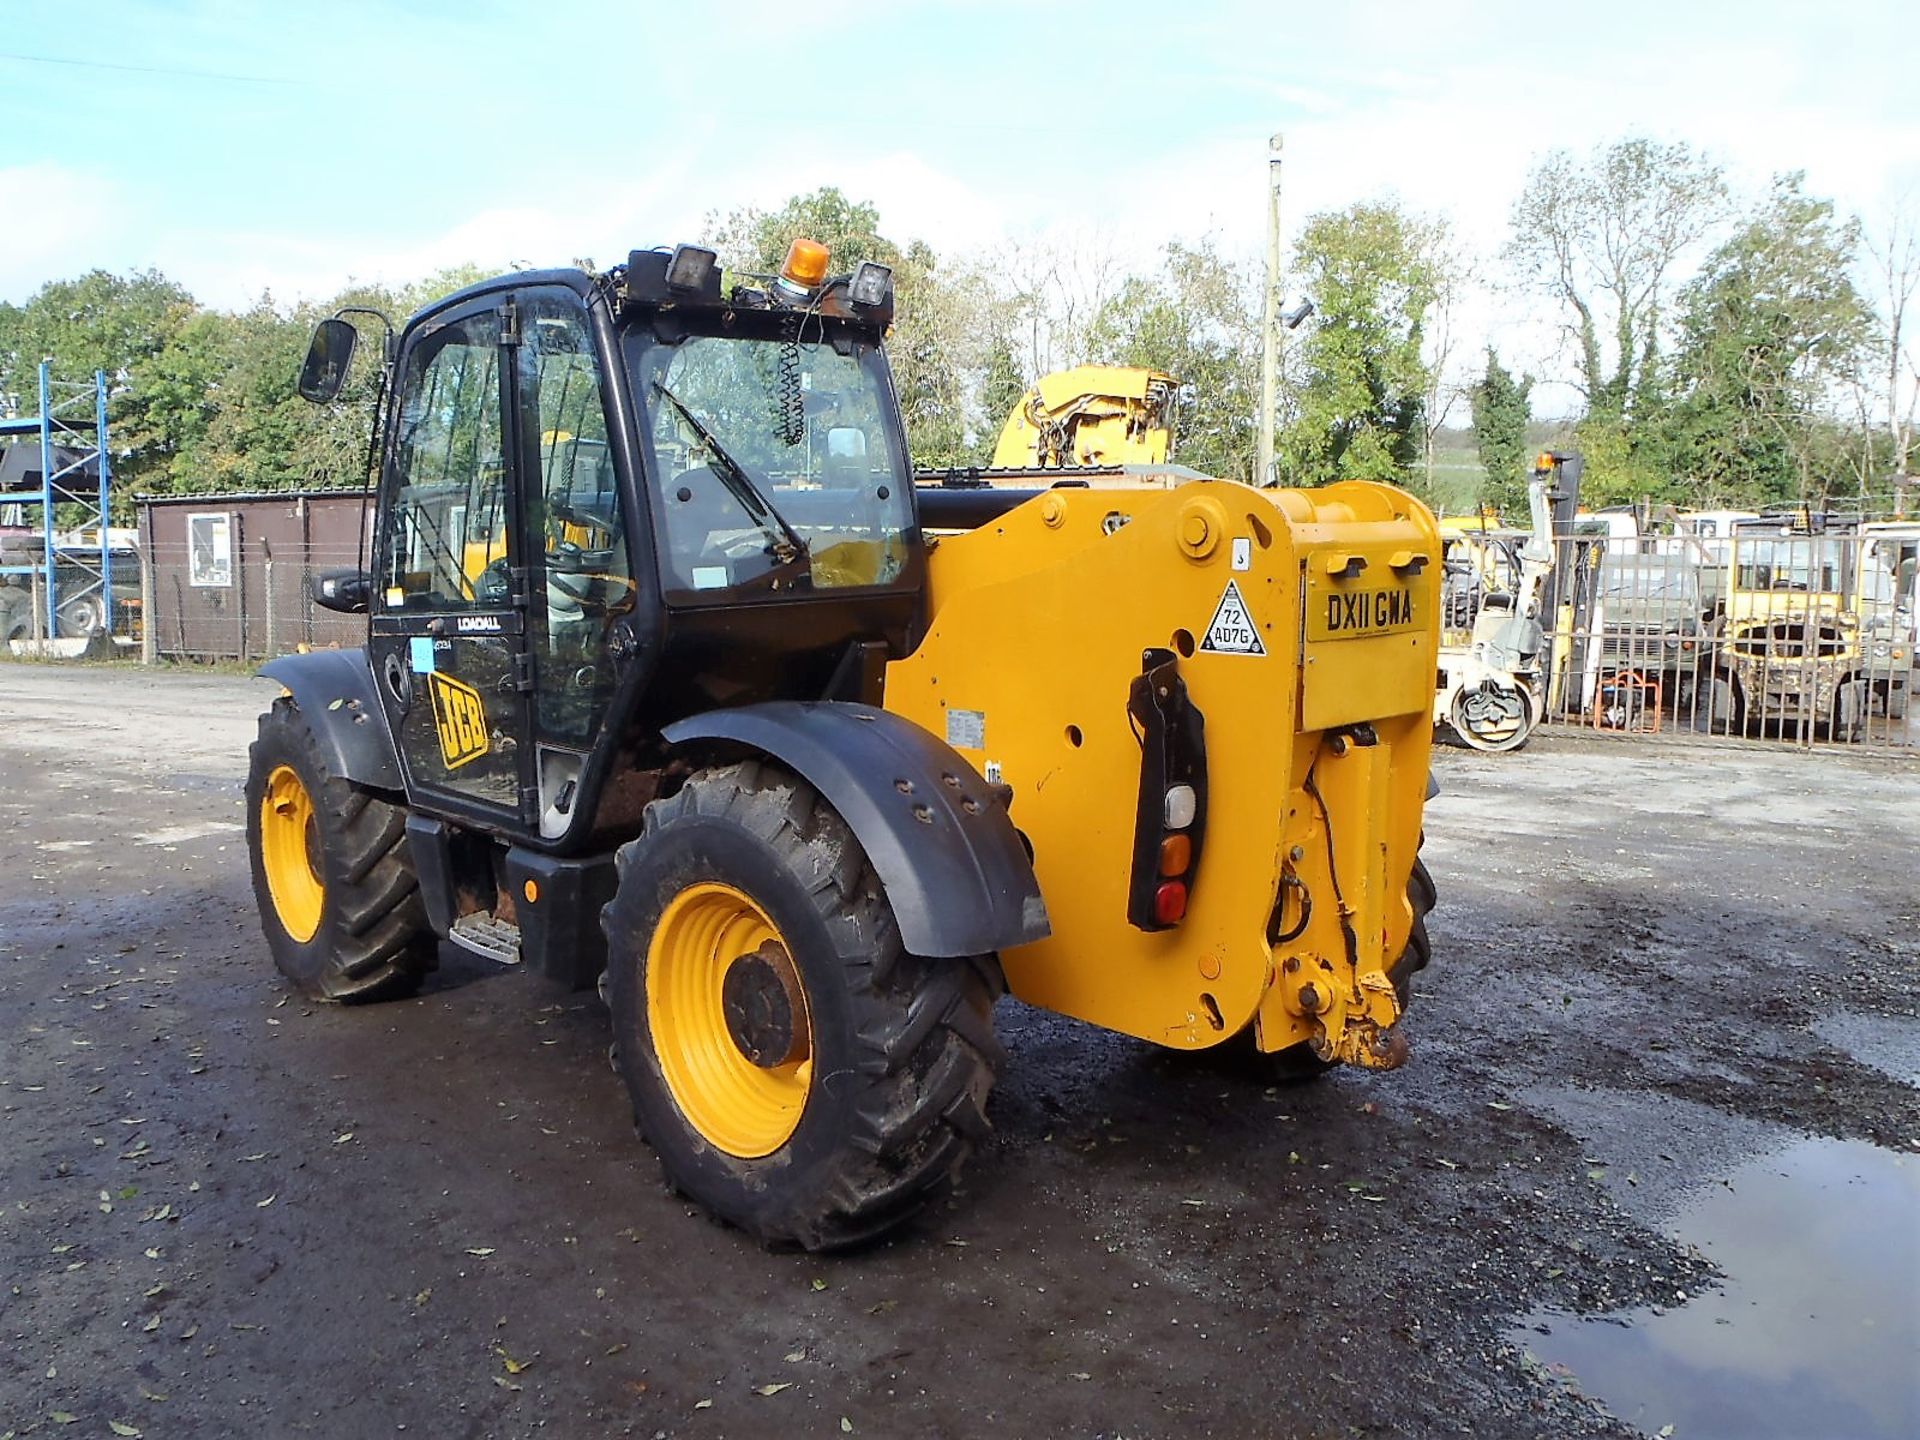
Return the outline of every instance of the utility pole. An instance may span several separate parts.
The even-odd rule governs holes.
[[[1254,481],[1259,486],[1273,485],[1277,478],[1274,471],[1275,411],[1277,401],[1281,246],[1280,236],[1283,135],[1277,132],[1270,137],[1268,163],[1268,211],[1267,256],[1263,332],[1262,382],[1257,465]]]

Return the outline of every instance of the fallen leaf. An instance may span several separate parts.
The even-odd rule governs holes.
[[[1461,1168],[1459,1163],[1440,1157],[1435,1157],[1436,1163],[1445,1168],[1451,1170],[1457,1170]]]
[[[415,1294],[414,1299],[415,1307],[424,1307],[430,1299],[432,1294],[432,1289],[429,1287]]]
[[[1071,1377],[1077,1381],[1089,1381],[1092,1379],[1090,1372],[1071,1372]]]
[[[1493,1102],[1488,1102],[1489,1107],[1498,1111],[1509,1111],[1514,1108],[1511,1104],[1495,1101]]]
[[[109,1427],[116,1436],[127,1437],[139,1437],[143,1434],[140,1429],[130,1424],[116,1420],[109,1420]]]
[[[146,1258],[153,1260],[158,1260],[162,1258],[162,1254],[160,1250],[153,1247],[149,1247],[143,1252]]]
[[[337,1145],[346,1143],[354,1139],[353,1132],[346,1132],[336,1137],[332,1144]]]
[[[256,1208],[266,1208],[272,1205],[277,1198],[277,1193],[271,1194],[263,1200],[256,1203]]]
[[[72,1412],[56,1411],[51,1411],[49,1417],[54,1423],[64,1425],[74,1423],[77,1418]]]
[[[484,1258],[492,1255],[495,1251],[495,1247],[481,1247],[477,1248],[469,1248],[466,1253],[475,1257]]]
[[[138,1388],[143,1398],[149,1401],[158,1403],[167,1401],[170,1397],[167,1393],[150,1390],[141,1384]]]
[[[162,1322],[160,1316],[156,1314],[150,1318],[142,1328],[144,1332],[152,1332],[158,1330]]]
[[[500,1357],[507,1373],[514,1375],[522,1374],[530,1367],[532,1362],[519,1362],[502,1347],[496,1346],[496,1352]]]
[[[703,1410],[712,1407],[713,1402],[710,1398],[696,1401],[693,1407],[696,1410]]]
[[[853,1431],[853,1427],[849,1418],[843,1416],[840,1419],[840,1428],[842,1433],[851,1434]]]
[[[1657,1440],[1668,1440],[1675,1434],[1675,1427],[1671,1424],[1667,1424],[1660,1429],[1657,1433]]]
[[[811,1289],[816,1292],[825,1291],[828,1287],[827,1283],[824,1279],[818,1278],[814,1278],[811,1282]]]
[[[788,1352],[783,1358],[788,1363],[798,1363],[806,1360],[806,1353],[803,1349]]]
[[[344,705],[344,698],[335,698],[327,707],[329,711],[337,711]]]
[[[502,1388],[514,1392],[522,1392],[524,1387],[501,1376],[492,1376],[493,1383]]]
[[[777,1382],[754,1387],[755,1393],[763,1397],[772,1397],[791,1387],[793,1382]]]
[[[617,1355],[626,1351],[629,1347],[629,1342],[620,1342],[604,1350],[604,1355],[609,1357]]]

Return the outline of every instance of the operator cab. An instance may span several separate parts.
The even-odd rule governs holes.
[[[636,251],[614,272],[538,271],[506,275],[452,294],[415,316],[387,349],[378,519],[370,574],[320,578],[316,603],[370,611],[369,662],[415,810],[569,854],[630,823],[644,798],[619,782],[660,762],[662,729],[684,717],[761,700],[806,697],[876,701],[882,665],[909,652],[922,622],[924,562],[908,453],[882,343],[893,309],[891,272],[870,262],[835,280],[823,247],[798,241],[779,275],[722,277],[711,250]],[[348,376],[354,331],[338,316],[317,329],[300,391],[312,400],[334,399]]]

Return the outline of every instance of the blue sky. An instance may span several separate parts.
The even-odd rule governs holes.
[[[1920,186],[1920,102],[1909,5],[1615,3],[1602,6],[1515,4],[953,4],[821,6],[809,25],[799,4],[418,3],[325,3],[0,3],[0,79],[8,120],[0,179],[0,300],[89,267],[159,266],[211,304],[240,305],[269,286],[279,299],[322,297],[349,277],[403,281],[445,263],[561,263],[695,235],[707,215],[833,183],[880,206],[886,230],[949,251],[987,251],[1007,240],[1091,235],[1126,258],[1211,232],[1234,254],[1260,253],[1266,135],[1285,131],[1288,228],[1310,212],[1385,193],[1450,217],[1470,244],[1494,251],[1530,162],[1555,145],[1582,151],[1633,132],[1705,146],[1755,191],[1774,170],[1806,168],[1810,187],[1873,220]]]

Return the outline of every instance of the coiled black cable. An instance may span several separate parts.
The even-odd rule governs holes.
[[[774,417],[776,432],[783,443],[790,447],[799,445],[805,438],[805,416],[800,369],[799,340],[803,318],[799,313],[789,312],[782,320],[782,342],[777,363],[777,378]]]

